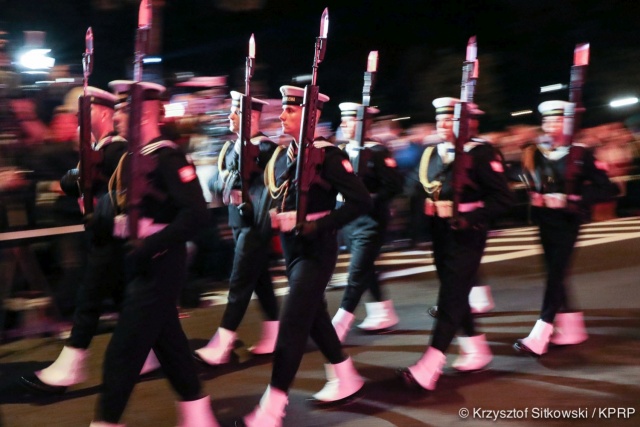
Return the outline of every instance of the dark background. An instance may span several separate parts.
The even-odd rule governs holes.
[[[330,118],[338,119],[338,102],[360,99],[368,51],[379,50],[379,70],[372,103],[380,106],[383,114],[411,115],[413,122],[432,121],[431,99],[441,96],[459,96],[461,67],[468,38],[477,34],[480,69],[476,100],[487,113],[483,122],[484,130],[498,129],[510,124],[539,122],[537,115],[510,117],[511,110],[536,109],[538,102],[553,98],[568,99],[567,90],[540,95],[539,86],[567,82],[576,43],[590,42],[591,54],[584,97],[587,110],[583,121],[586,126],[627,118],[636,112],[636,106],[613,111],[607,104],[614,97],[640,93],[640,52],[637,48],[640,2],[620,0],[451,0],[447,1],[411,0],[380,1],[348,0],[333,1],[292,0],[167,0],[163,10],[162,42],[163,74],[169,78],[175,71],[192,71],[199,75],[228,75],[230,89],[242,89],[248,42],[251,33],[255,34],[257,49],[254,85],[263,96],[279,97],[279,85],[291,83],[292,76],[311,73],[315,40],[323,7],[329,7],[330,21],[327,54],[319,70],[318,85],[335,102],[326,112]],[[80,64],[86,28],[92,26],[95,38],[95,70],[90,83],[104,88],[109,80],[130,76],[134,37],[139,2],[124,0],[24,0],[17,2],[0,0],[0,25],[10,32],[14,47],[19,45],[23,29],[47,31],[47,43],[58,63]]]

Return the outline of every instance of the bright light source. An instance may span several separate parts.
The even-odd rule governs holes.
[[[143,63],[147,64],[156,63],[161,63],[163,58],[155,56],[150,56],[148,57],[144,57],[143,59]]]
[[[305,74],[307,75],[302,75],[296,76],[292,78],[293,81],[299,83],[307,82],[311,82],[312,80],[312,74]]]
[[[177,117],[183,117],[185,113],[187,102],[177,102],[164,105],[165,115],[166,118]]]
[[[564,89],[565,87],[566,89],[566,85],[562,84],[552,84],[554,85],[549,85],[540,87],[540,93],[550,92]]]
[[[52,50],[50,49],[32,49],[25,53],[20,57],[19,62],[22,67],[34,70],[48,69],[53,67],[55,63],[55,59],[46,55]]]
[[[532,114],[532,110],[519,110],[521,111],[516,111],[511,113],[511,116],[518,116]]]
[[[391,119],[391,121],[397,121],[408,120],[412,117],[409,116],[405,116],[407,117],[400,117]]]
[[[635,104],[639,102],[639,99],[636,97],[629,97],[627,98],[623,98],[614,100],[609,103],[610,107],[614,108],[631,105]]]

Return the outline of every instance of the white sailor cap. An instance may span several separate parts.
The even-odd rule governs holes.
[[[340,109],[342,117],[353,117],[357,116],[357,111],[362,105],[362,104],[351,102],[344,102],[338,105]],[[367,107],[367,113],[370,115],[374,115],[379,114],[380,110],[374,107]]]
[[[304,101],[304,89],[302,88],[288,85],[280,86],[280,91],[282,95],[282,105],[294,105],[301,106]],[[317,108],[318,110],[322,110],[324,103],[328,102],[331,99],[326,95],[319,93],[318,97]]]
[[[118,98],[122,101],[123,97],[130,95],[131,86],[137,83],[143,88],[143,101],[154,100],[159,100],[161,94],[165,92],[166,88],[159,84],[151,82],[137,82],[130,80],[114,80],[109,83],[109,87],[116,93],[118,94]]]
[[[549,100],[551,101],[546,101],[539,104],[538,109],[540,113],[541,113],[543,117],[554,116],[563,116],[565,108],[568,103],[564,101],[558,100]]]
[[[263,100],[253,97],[251,99],[251,110],[261,112],[264,105],[269,105],[269,103]],[[245,94],[235,91],[231,91],[230,93],[232,100],[232,106],[240,108],[241,99]]]
[[[436,110],[436,116],[442,114],[448,114],[453,115],[454,113],[455,105],[462,101],[457,98],[447,97],[435,98],[432,103]],[[469,113],[473,116],[479,116],[484,114],[484,112],[478,108],[477,104],[473,103],[468,103]]]
[[[116,96],[109,92],[92,86],[88,86],[86,92],[87,96],[90,98],[92,105],[101,105],[113,109],[117,100]],[[63,112],[78,113],[78,98],[84,95],[84,87],[78,86],[70,90],[65,97],[63,105],[56,107],[55,112]]]
[[[101,105],[113,109],[115,104],[117,100],[116,96],[109,92],[89,85],[86,89],[86,95],[90,97],[92,105]]]

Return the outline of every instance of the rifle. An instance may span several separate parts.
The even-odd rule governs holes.
[[[353,166],[355,174],[357,174],[360,168],[360,164],[362,160],[366,133],[366,125],[368,117],[367,109],[370,105],[371,93],[375,80],[375,74],[377,70],[378,56],[378,51],[371,51],[368,57],[367,70],[364,74],[364,82],[362,96],[362,106],[358,108],[356,118],[356,129],[355,138],[358,143],[358,154]]]
[[[319,94],[319,88],[316,83],[318,66],[324,58],[329,21],[328,8],[324,9],[320,24],[320,35],[316,39],[311,84],[305,86],[303,103],[301,129],[298,141],[298,149],[295,181],[297,185],[296,202],[296,223],[300,224],[306,220],[309,190],[312,184],[321,181],[317,168],[322,164],[324,154],[321,150],[313,149],[313,145],[315,133],[317,105]],[[305,153],[309,148],[309,154]]]
[[[83,96],[79,97],[78,103],[79,109],[78,119],[80,130],[80,175],[79,180],[80,192],[82,199],[84,214],[91,214],[94,208],[93,204],[94,200],[93,187],[93,183],[97,174],[96,166],[101,160],[101,153],[93,150],[92,143],[91,114],[91,97],[88,93],[88,80],[93,68],[93,36],[91,27],[89,27],[86,33],[85,40],[85,50],[82,61],[83,69],[83,85],[84,91]]]
[[[464,144],[468,142],[471,136],[469,129],[469,121],[471,117],[469,110],[469,104],[473,102],[476,82],[478,75],[477,45],[475,35],[469,39],[467,46],[466,58],[462,68],[462,77],[460,102],[455,105],[454,112],[455,155],[453,163],[452,179],[453,195],[452,215],[454,219],[458,217],[458,209],[466,178],[464,155]]]
[[[143,88],[140,84],[143,70],[142,66],[150,33],[152,12],[150,0],[142,0],[140,4],[138,26],[136,33],[134,64],[134,79],[135,83],[130,86],[130,114],[129,118],[128,151],[129,164],[127,190],[127,208],[129,236],[133,239],[138,238],[138,228],[139,212],[142,196],[140,185],[144,180],[144,176],[141,176],[141,151],[142,145],[140,127],[142,114]]]
[[[577,44],[574,53],[574,61],[570,71],[569,101],[565,106],[563,117],[563,134],[565,144],[570,145],[573,141],[575,134],[579,128],[581,116],[585,109],[582,103],[582,89],[584,82],[589,59],[589,43]],[[579,158],[582,154],[582,150],[578,150],[574,148],[569,153],[566,169],[566,173],[565,194],[570,195],[575,194],[575,183],[577,176],[580,171],[581,165]]]
[[[250,203],[249,190],[250,180],[253,173],[259,171],[255,159],[259,154],[259,147],[251,143],[251,130],[252,122],[250,83],[253,72],[253,64],[255,57],[255,43],[254,36],[252,33],[249,43],[249,54],[246,59],[245,74],[245,93],[241,98],[240,109],[241,107],[240,122],[240,129],[239,138],[241,145],[239,163],[239,172],[241,181],[242,203]]]
[[[581,116],[585,110],[582,104],[582,89],[589,60],[589,49],[590,45],[587,43],[577,45],[574,51],[574,62],[571,68],[570,76],[569,95],[569,103],[565,105],[563,125],[563,133],[566,145],[572,143],[575,133],[579,128]]]

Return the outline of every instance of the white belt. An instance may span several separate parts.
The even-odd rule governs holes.
[[[138,238],[145,238],[158,232],[165,228],[168,224],[156,223],[155,224],[151,218],[144,217],[139,219],[138,224]],[[115,216],[114,223],[113,236],[124,239],[128,238],[130,233],[129,232],[128,216],[123,214]]]
[[[275,208],[270,211],[272,226],[273,229],[278,229],[283,232],[288,232],[294,229],[296,225],[297,211],[289,211],[280,213],[276,213]],[[323,212],[312,213],[306,215],[306,221],[314,221],[319,219],[330,214],[332,211],[321,211]]]
[[[537,207],[546,207],[552,209],[561,209],[567,207],[567,201],[577,201],[581,200],[581,196],[577,195],[568,195],[561,193],[549,193],[543,194],[535,192],[530,192],[529,195],[530,195],[531,205]]]
[[[443,218],[448,218],[452,216],[453,212],[453,202],[448,200],[434,201],[426,198],[424,208],[424,213],[429,216],[437,216]],[[480,208],[484,207],[484,203],[481,201],[476,201],[478,202],[462,203],[458,204],[458,213],[468,213]]]

